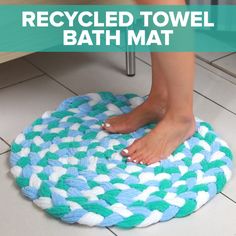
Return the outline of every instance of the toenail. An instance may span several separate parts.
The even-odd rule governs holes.
[[[128,149],[123,149],[123,152],[126,154],[128,154],[129,150],[128,152]]]
[[[131,160],[131,157],[127,157],[128,160]]]
[[[132,161],[135,163],[138,161],[134,160]]]
[[[105,125],[108,129],[111,125],[109,123],[105,123]]]
[[[143,164],[142,160],[141,162],[140,160],[140,164]]]

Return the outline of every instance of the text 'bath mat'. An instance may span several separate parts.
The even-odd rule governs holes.
[[[130,134],[109,134],[101,129],[101,123],[110,116],[126,113],[143,102],[144,98],[132,94],[116,96],[107,92],[101,93],[93,93],[68,99],[63,102],[56,111],[46,113],[27,128],[17,137],[12,146],[11,163],[13,174],[24,195],[31,199],[34,203],[52,216],[60,219],[65,222],[105,227],[114,225],[125,228],[138,227],[144,227],[160,221],[166,221],[174,217],[183,217],[197,210],[214,196],[219,193],[230,178],[232,165],[232,154],[226,143],[216,135],[209,124],[200,120],[196,119],[197,131],[192,138],[186,141],[175,150],[167,159],[149,166],[127,162],[120,154],[121,150],[131,144],[134,140],[143,136],[156,125],[150,124]]]

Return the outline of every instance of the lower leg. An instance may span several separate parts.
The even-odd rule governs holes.
[[[153,56],[156,57],[160,64],[160,66],[166,79],[168,91],[168,101],[165,116],[151,132],[142,138],[135,141],[132,145],[122,152],[123,156],[128,156],[128,160],[135,162],[138,162],[146,164],[151,164],[156,162],[169,156],[179,144],[183,142],[193,134],[195,130],[195,123],[193,113],[193,89],[194,67],[194,57],[193,53],[181,53],[153,53]]]
[[[162,104],[166,106],[167,99],[168,95],[167,86],[167,82],[162,69],[160,66],[158,58],[155,55],[155,53],[151,53],[152,69],[152,85],[150,93],[148,97],[148,101],[155,104],[158,100],[159,98],[161,101],[165,101],[165,104]]]
[[[164,77],[166,78],[168,97],[167,109],[164,117],[152,131],[142,138],[137,140],[130,146],[126,149],[122,151],[123,155],[128,157],[129,161],[138,162],[146,164],[152,164],[166,157],[172,153],[177,146],[183,142],[193,134],[195,130],[195,123],[193,113],[193,89],[194,67],[194,57],[193,53],[181,53],[153,53],[154,60],[158,61]],[[184,5],[186,0],[135,0],[139,4],[157,4]]]
[[[192,117],[193,113],[193,92],[195,67],[194,64],[194,54],[190,52],[186,52],[178,53],[180,52],[172,53],[156,53],[156,57],[159,58],[159,62],[164,72],[164,74],[167,80],[168,93],[168,97],[167,112],[166,116],[168,116],[187,119]]]
[[[132,111],[130,113],[121,115],[108,119],[103,126],[103,128],[110,132],[127,133],[132,132],[144,125],[148,123],[157,121],[163,117],[165,113],[167,101],[167,87],[166,80],[163,74],[158,62],[158,58],[153,55],[153,53],[151,54],[152,60],[152,85],[150,93],[148,97],[144,103],[137,107]]]

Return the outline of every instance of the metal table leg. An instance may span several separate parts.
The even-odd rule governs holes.
[[[128,41],[127,37],[128,35],[127,31],[128,32],[128,28],[126,29],[127,33],[126,31],[126,72],[127,76],[134,76],[136,71],[135,64],[135,48],[134,46],[130,46],[128,45]]]
[[[129,76],[134,76],[136,71],[134,70],[136,69],[135,66],[135,52],[128,52],[127,50],[126,55],[126,74]]]
[[[218,5],[219,3],[219,1],[217,0],[211,0],[211,5]]]

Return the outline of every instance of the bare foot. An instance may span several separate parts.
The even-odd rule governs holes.
[[[159,161],[166,158],[182,143],[187,139],[193,135],[195,131],[195,120],[193,116],[190,118],[175,118],[177,117],[172,118],[165,116],[161,122],[149,133],[145,136],[137,140],[131,145],[126,149],[121,152],[122,155],[127,157],[127,160],[136,163],[145,164],[149,165]]]
[[[165,114],[166,100],[162,99],[150,99],[148,98],[145,102],[137,107],[129,113],[109,118],[102,126],[102,128],[109,132],[114,133],[128,133],[132,132],[145,125],[152,122],[155,122],[162,118]]]

